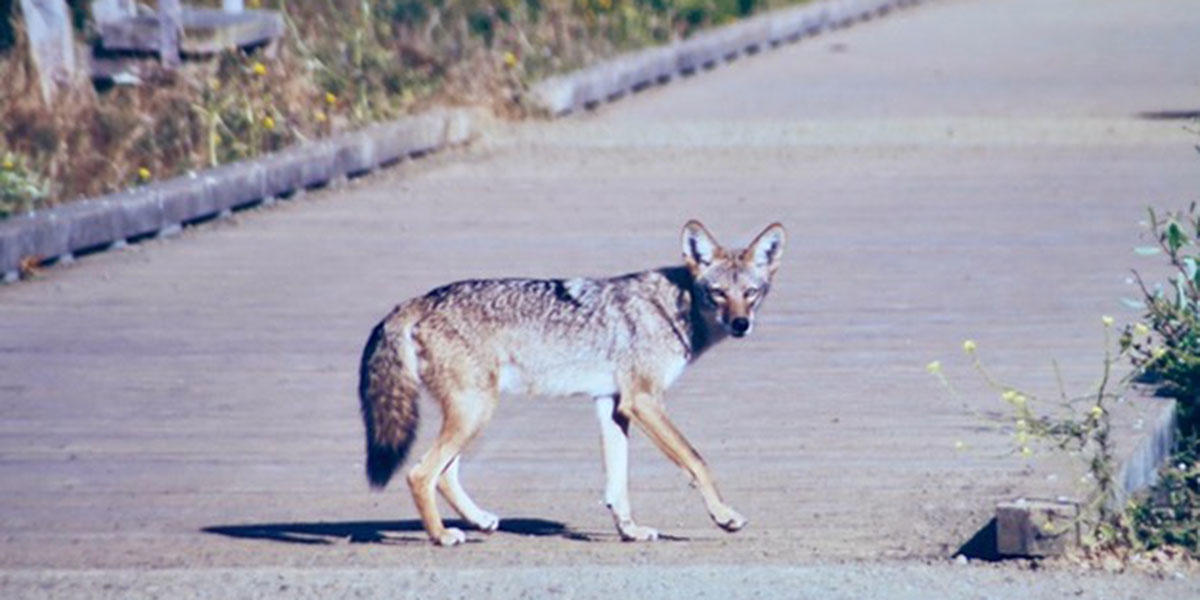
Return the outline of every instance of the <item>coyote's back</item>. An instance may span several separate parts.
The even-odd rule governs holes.
[[[785,236],[778,223],[765,229],[746,250],[730,252],[719,246],[703,226],[693,220],[685,226],[683,240],[685,265],[602,279],[505,279],[461,281],[400,304],[373,329],[361,357],[359,393],[366,434],[368,478],[373,487],[384,487],[407,455],[417,427],[419,397],[424,391],[439,402],[445,419],[435,444],[409,472],[408,479],[427,531],[435,542],[448,545],[463,541],[463,532],[443,527],[433,497],[435,486],[467,521],[487,532],[498,527],[498,518],[475,505],[457,480],[458,455],[489,418],[501,394],[586,395],[596,399],[604,436],[610,489],[605,494],[624,539],[649,539],[657,534],[632,522],[625,490],[625,442],[630,421],[635,422],[673,459],[695,477],[714,519],[726,529],[738,529],[745,521],[721,501],[702,461],[662,413],[659,398],[693,358],[727,335],[744,336],[777,268]]]

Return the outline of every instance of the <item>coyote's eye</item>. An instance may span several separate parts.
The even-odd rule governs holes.
[[[747,300],[752,300],[757,297],[759,293],[759,289],[751,287],[745,290],[744,293],[744,298]]]
[[[715,304],[721,303],[725,302],[726,298],[726,294],[723,290],[714,288],[710,288],[708,291],[709,299]]]

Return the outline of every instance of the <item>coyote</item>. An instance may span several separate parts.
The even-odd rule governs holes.
[[[629,423],[636,423],[665,455],[690,475],[715,523],[729,532],[740,530],[748,521],[723,501],[704,461],[667,417],[662,404],[663,394],[689,363],[726,336],[743,337],[752,330],[755,312],[766,296],[780,260],[787,233],[779,223],[769,225],[745,249],[726,250],[700,222],[692,220],[682,230],[683,265],[639,272],[612,278],[468,280],[450,284],[400,304],[372,330],[361,359],[359,392],[366,433],[366,474],[373,488],[385,486],[405,457],[414,438],[418,417],[417,401],[422,389],[439,402],[444,416],[440,434],[406,477],[426,532],[435,544],[449,546],[466,541],[462,530],[445,527],[436,508],[435,489],[473,526],[488,534],[499,528],[499,517],[480,508],[465,492],[458,475],[460,453],[492,416],[500,394],[583,395],[592,396],[600,423],[606,484],[604,497],[622,540],[656,540],[658,531],[634,523],[628,498],[627,465]]]

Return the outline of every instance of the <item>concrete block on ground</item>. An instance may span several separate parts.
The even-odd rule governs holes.
[[[52,210],[35,213],[15,220],[12,224],[25,230],[22,239],[21,257],[32,257],[40,260],[44,260],[70,253],[70,221],[59,214],[57,210]],[[12,268],[17,268],[17,263],[13,263]]]
[[[1155,484],[1158,479],[1158,470],[1171,454],[1175,439],[1176,400],[1153,397],[1153,390],[1134,390],[1133,398],[1126,399],[1146,404],[1150,407],[1143,423],[1148,430],[1122,462],[1118,471],[1116,481],[1118,485],[1113,503],[1115,508],[1123,506],[1132,495]]]
[[[22,260],[27,256],[34,254],[34,233],[29,216],[17,216],[0,221],[0,273],[17,272]]]
[[[187,175],[168,180],[154,185],[161,208],[164,228],[174,227],[202,216],[213,214],[218,210],[206,183],[200,175]]]
[[[1079,505],[1068,500],[1022,499],[999,503],[996,508],[996,550],[999,555],[1013,557],[1041,557],[1062,555],[1067,549],[1078,546],[1080,539]]]
[[[371,171],[377,167],[379,163],[376,157],[375,146],[375,137],[364,131],[360,131],[338,136],[329,141],[334,149],[335,172],[340,176],[355,175]]]
[[[275,197],[289,193],[307,186],[305,175],[305,154],[299,148],[289,149],[262,157],[259,161],[263,168],[264,186],[264,197]]]
[[[302,189],[323,185],[340,175],[337,170],[336,148],[326,140],[297,150],[297,154],[301,155],[301,179]]]
[[[712,32],[698,34],[680,43],[677,47],[677,59],[676,63],[678,71],[687,72],[698,70],[709,64],[714,63],[722,58],[721,53],[713,39]]]
[[[109,196],[99,198],[76,201],[57,209],[58,217],[68,224],[68,238],[67,251],[72,252],[100,247],[124,238],[118,207]]]
[[[597,78],[596,71],[593,67],[570,76],[571,84],[574,88],[572,103],[574,109],[583,108],[599,102],[603,100],[604,95],[597,84],[596,80]]]
[[[572,80],[567,77],[558,76],[545,79],[532,87],[530,97],[534,105],[540,107],[553,116],[563,115],[576,109],[575,100],[575,88]]]
[[[164,213],[157,189],[153,186],[136,188],[108,196],[108,200],[115,206],[119,215],[119,234],[122,239],[155,233],[165,225]]]
[[[220,166],[206,171],[202,176],[210,196],[214,201],[214,208],[218,211],[234,208],[255,201],[267,195],[265,184],[265,169],[256,160]]]
[[[806,22],[811,12],[810,7],[803,7],[799,9],[789,9],[781,11],[773,18],[767,19],[768,27],[768,38],[769,42],[777,44],[798,38],[806,30]]]
[[[769,14],[748,19],[738,24],[735,37],[739,51],[745,51],[751,48],[761,48],[770,42],[773,30]]]
[[[439,112],[433,112],[426,114],[410,117],[396,121],[392,124],[395,134],[392,138],[396,148],[405,155],[412,155],[426,153],[437,149],[445,143],[447,126],[445,113]]]
[[[475,136],[473,115],[469,111],[461,109],[447,110],[445,126],[444,141],[445,145],[455,146],[465,144]]]

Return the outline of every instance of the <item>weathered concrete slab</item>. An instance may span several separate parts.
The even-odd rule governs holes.
[[[1035,557],[1060,556],[1069,549],[1078,547],[1080,539],[1079,505],[1071,501],[1021,498],[1016,500],[999,503],[996,510],[997,553],[1002,556]]]
[[[1116,479],[1120,486],[1118,494],[1114,501],[1116,507],[1124,506],[1132,495],[1153,485],[1158,479],[1158,472],[1172,452],[1175,443],[1176,401],[1171,399],[1145,397],[1137,400],[1150,405],[1150,411],[1142,418],[1144,425],[1144,434],[1138,437],[1132,447],[1123,455]]]

